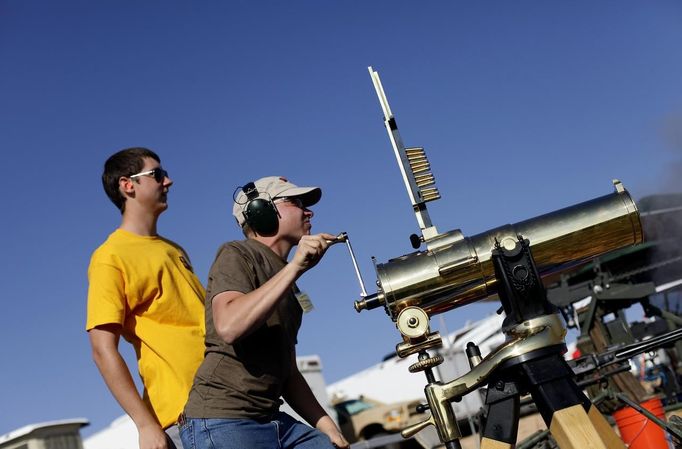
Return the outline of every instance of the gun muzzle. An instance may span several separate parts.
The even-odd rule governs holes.
[[[370,310],[379,307],[383,304],[383,296],[378,293],[375,293],[362,298],[362,299],[355,301],[354,307],[357,312],[361,312],[363,310]]]
[[[356,310],[372,309],[383,305],[388,315],[395,321],[401,310],[409,306],[419,306],[430,316],[486,298],[496,293],[496,282],[491,254],[497,240],[504,247],[511,248],[515,245],[519,235],[528,240],[540,275],[544,278],[580,264],[604,253],[641,242],[643,238],[639,213],[633,200],[619,181],[613,181],[616,192],[512,225],[501,226],[466,239],[458,229],[427,240],[427,250],[408,254],[376,266],[379,292],[355,303]]]

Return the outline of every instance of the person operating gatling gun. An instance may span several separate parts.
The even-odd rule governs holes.
[[[265,177],[242,187],[234,199],[233,213],[246,236],[246,240],[229,242],[221,246],[209,273],[206,301],[206,357],[198,370],[180,425],[184,447],[200,449],[349,448],[348,444],[332,419],[319,404],[297,366],[295,347],[304,309],[310,301],[299,290],[295,283],[300,276],[318,263],[336,237],[330,234],[310,235],[313,213],[309,208],[321,199],[321,190],[317,187],[298,187],[282,177]],[[307,426],[279,410],[282,398],[313,427]],[[295,246],[295,253],[289,262],[287,258]]]

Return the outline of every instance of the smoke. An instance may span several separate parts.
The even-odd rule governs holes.
[[[673,156],[671,161],[666,164],[662,178],[661,192],[682,192],[682,113],[671,115],[664,119],[661,129],[662,139],[667,149]]]
[[[662,128],[663,138],[667,145],[672,149],[676,151],[682,151],[682,113],[671,115],[664,119]]]
[[[645,244],[650,246],[644,254],[643,267],[648,269],[644,280],[651,280],[658,286],[682,278],[682,113],[668,115],[663,121],[660,128],[661,138],[669,156],[659,176],[660,184],[656,189],[659,193],[642,198],[638,203],[641,215]],[[650,298],[652,302],[659,306],[665,307],[664,301],[672,309],[677,310],[679,306],[670,304],[671,297],[679,297],[679,288],[674,292],[668,294],[668,301],[661,295]]]
[[[657,287],[676,280],[682,278],[682,193],[669,193],[649,196],[641,199],[638,204],[645,238],[645,245],[650,245],[643,260],[644,266],[649,268],[646,279],[654,282]],[[653,304],[659,307],[668,309],[674,312],[678,312],[680,308],[680,297],[679,288],[674,292],[670,292],[666,295],[660,295],[650,298]]]

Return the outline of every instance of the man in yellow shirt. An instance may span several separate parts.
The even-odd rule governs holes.
[[[157,235],[157,222],[161,213],[167,209],[167,195],[172,182],[156,154],[146,148],[129,148],[115,153],[105,163],[102,180],[106,194],[123,214],[121,224],[93,254],[88,271],[89,282],[87,320],[86,328],[88,332],[95,362],[112,394],[137,426],[140,449],[173,449],[181,447],[176,423],[186,401],[196,369],[203,359],[205,326],[203,304],[205,291],[193,271],[186,253],[178,244]],[[120,335],[132,344],[136,351],[139,373],[145,388],[142,397],[137,390],[130,371],[118,350]]]

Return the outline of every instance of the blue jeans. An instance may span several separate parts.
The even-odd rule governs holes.
[[[185,422],[180,426],[180,434],[184,449],[330,449],[334,448],[329,438],[323,433],[300,422],[283,412],[277,412],[271,420],[259,421],[244,419],[218,419],[186,418]]]

